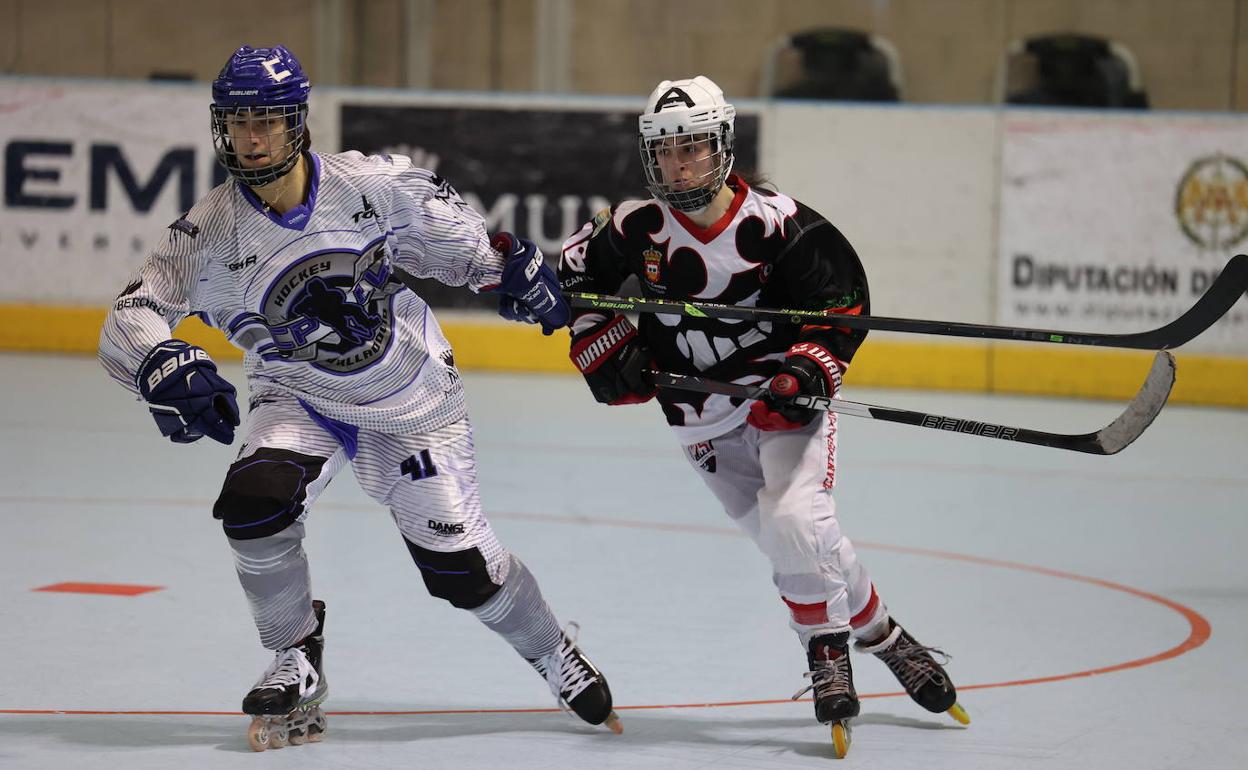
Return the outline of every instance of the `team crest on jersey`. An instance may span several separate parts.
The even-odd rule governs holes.
[[[274,342],[284,359],[309,362],[316,368],[336,374],[349,374],[365,369],[382,358],[393,340],[393,300],[402,285],[391,281],[391,264],[380,238],[360,253],[345,250],[324,252],[310,255],[287,267],[270,285],[262,301],[261,309]]]
[[[708,473],[715,473],[716,469],[716,450],[711,441],[704,441],[686,447],[688,454],[693,462]]]
[[[662,253],[657,249],[650,247],[643,251],[642,255],[644,262],[644,274],[647,281],[653,284],[659,283],[661,274]]]

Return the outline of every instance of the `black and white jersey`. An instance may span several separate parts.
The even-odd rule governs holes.
[[[841,233],[817,212],[785,195],[754,187],[733,175],[728,182],[735,194],[728,212],[709,228],[700,228],[686,216],[655,199],[622,203],[600,213],[563,244],[559,273],[563,291],[614,294],[629,276],[637,276],[644,297],[681,301],[690,300],[732,305],[798,309],[857,314],[869,312],[867,279],[856,253]],[[642,313],[639,325],[640,336],[661,370],[749,384],[762,383],[775,373],[788,348],[799,341],[818,342],[847,364],[866,334],[833,325],[813,326]],[[722,396],[661,389],[657,399],[682,443],[690,444],[723,434],[745,420],[750,403]],[[576,310],[572,329],[579,332],[608,317],[600,310]]]
[[[172,226],[114,303],[101,334],[100,357],[111,376],[134,393],[137,368],[152,347],[170,337],[170,330],[191,313],[224,332],[230,341],[245,352],[245,367],[253,398],[274,391],[295,396],[323,415],[363,428],[391,433],[424,433],[463,419],[467,411],[450,347],[425,301],[392,278],[395,267],[417,276],[475,290],[499,283],[504,258],[489,246],[483,221],[443,179],[400,156],[368,156],[352,152],[331,155],[309,154],[309,190],[305,203],[281,216],[266,208],[249,188],[231,179],[214,189]]]

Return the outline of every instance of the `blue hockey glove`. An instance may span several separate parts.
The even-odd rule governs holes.
[[[491,246],[503,254],[507,259],[499,285],[492,290],[500,293],[499,315],[506,319],[528,323],[540,323],[544,335],[550,335],[557,329],[567,326],[570,316],[570,309],[560,293],[558,280],[554,272],[545,262],[541,253],[533,242],[507,233],[498,233],[491,241]]]
[[[235,387],[218,375],[215,364],[204,350],[180,340],[171,339],[158,345],[149,353],[140,367],[137,384],[162,434],[177,443],[190,443],[206,435],[224,444],[232,444],[235,427],[240,424]]]

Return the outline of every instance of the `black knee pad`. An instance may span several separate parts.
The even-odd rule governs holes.
[[[421,571],[422,577],[429,593],[435,597],[447,600],[454,606],[463,609],[475,609],[489,600],[502,587],[490,580],[486,560],[478,548],[452,552],[441,552],[425,549],[403,538],[413,559]]]
[[[294,523],[303,512],[307,486],[320,475],[327,458],[303,454],[283,449],[261,448],[252,454],[233,463],[228,472],[221,492],[214,506],[213,517],[221,520],[227,537],[239,540],[257,539],[278,533]]]

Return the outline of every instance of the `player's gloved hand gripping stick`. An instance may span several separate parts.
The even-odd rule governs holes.
[[[651,356],[641,343],[636,329],[626,316],[617,314],[573,335],[570,356],[572,361],[585,378],[596,400],[601,403],[616,405],[644,403],[656,394],[656,387],[645,379],[646,369],[652,365]]]
[[[158,345],[150,351],[140,367],[137,382],[141,396],[145,399],[161,433],[177,443],[190,443],[206,435],[224,444],[232,443],[235,429],[240,423],[235,388],[217,373],[216,365],[203,349],[180,340],[172,339]]]
[[[834,398],[839,394],[846,365],[822,346],[811,342],[801,342],[791,347],[780,369],[772,379],[763,398],[752,405],[747,419],[750,424],[764,431],[779,431],[796,429],[809,423],[817,413],[815,409],[793,403],[798,396]]]
[[[499,315],[508,320],[541,324],[543,334],[549,336],[556,330],[567,325],[570,317],[570,308],[560,292],[558,280],[553,270],[546,264],[540,251],[532,241],[502,231],[493,237],[490,245],[507,259],[499,284],[492,290],[504,295],[500,298]]]

